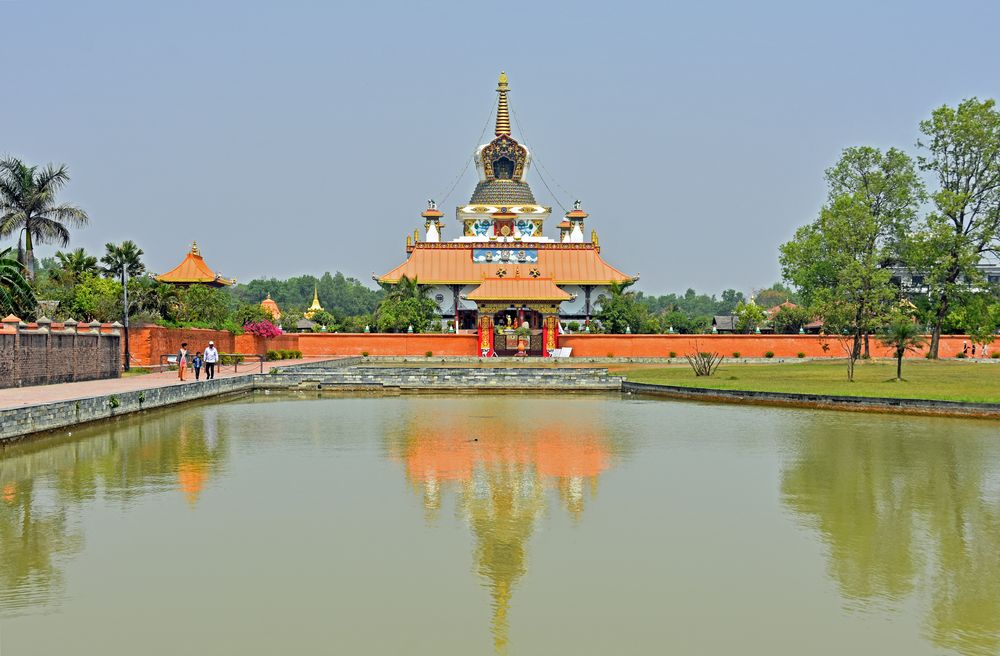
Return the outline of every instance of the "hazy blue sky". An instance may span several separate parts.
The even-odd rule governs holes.
[[[106,240],[135,239],[155,272],[172,268],[196,238],[211,266],[241,279],[339,270],[367,280],[404,260],[404,236],[418,226],[426,198],[442,199],[468,158],[495,103],[496,74],[504,68],[510,77],[515,136],[533,150],[562,204],[582,198],[609,262],[641,277],[640,288],[651,292],[761,288],[778,279],[777,246],[815,214],[824,197],[822,174],[844,147],[860,143],[913,149],[918,123],[934,107],[972,96],[997,97],[1000,77],[1000,2],[564,2],[356,2],[64,2],[0,0],[0,35],[5,55],[0,107],[0,151],[33,162],[66,162],[73,178],[62,198],[86,207],[93,221],[71,244],[101,251]],[[476,180],[471,166],[446,202],[446,239],[457,235],[454,207],[467,201]],[[555,209],[546,233],[553,237],[561,211],[535,173],[529,179],[539,200]]]

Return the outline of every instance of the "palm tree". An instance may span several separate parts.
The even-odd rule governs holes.
[[[145,252],[130,240],[125,240],[120,244],[106,243],[106,253],[101,259],[103,273],[106,277],[120,279],[122,275],[123,268],[127,271],[129,278],[136,278],[144,274],[146,269],[141,257]]]
[[[21,263],[11,256],[11,247],[0,252],[0,315],[6,316],[12,314],[25,318],[33,315],[37,304],[32,290],[24,274],[24,269]]]
[[[908,351],[917,351],[925,342],[921,334],[920,328],[912,319],[900,316],[891,321],[879,339],[885,345],[893,349],[897,362],[896,380],[901,382],[901,368],[904,355]]]
[[[62,270],[71,274],[75,279],[79,279],[84,273],[96,273],[98,270],[96,257],[88,255],[82,247],[69,252],[57,251],[55,255]]]
[[[0,238],[7,237],[21,230],[24,234],[24,269],[28,280],[34,277],[34,243],[57,243],[64,247],[69,243],[70,235],[67,226],[81,227],[87,224],[88,216],[84,210],[70,204],[56,204],[55,198],[58,191],[68,182],[69,178],[65,165],[55,166],[50,164],[42,168],[26,165],[17,158],[0,159]]]

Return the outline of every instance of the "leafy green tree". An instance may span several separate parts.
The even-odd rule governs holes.
[[[266,279],[254,279],[247,283],[235,285],[231,290],[232,295],[244,303],[259,303],[269,293],[282,309],[305,308],[311,304],[314,288],[316,289],[321,303],[324,308],[340,316],[372,314],[385,293],[382,289],[373,290],[354,278],[347,277],[339,272],[335,274],[325,273],[319,278],[310,275],[298,276],[282,280],[274,278]]]
[[[128,272],[128,278],[138,278],[146,272],[146,268],[141,258],[145,252],[130,240],[126,240],[117,245],[110,242],[105,244],[105,254],[101,257],[102,269],[105,276],[117,279],[121,279],[123,269]]]
[[[271,314],[265,310],[258,304],[240,304],[232,313],[232,319],[236,325],[243,326],[249,323],[255,323],[263,321],[273,322],[274,320]]]
[[[753,332],[763,324],[766,318],[766,313],[763,307],[757,305],[753,299],[748,302],[740,301],[737,305],[733,312],[736,318],[735,326],[737,331],[743,333],[749,333]]]
[[[795,303],[796,293],[778,281],[769,288],[758,291],[755,296],[755,300],[757,304],[764,308],[772,308],[788,301]]]
[[[908,351],[916,351],[925,344],[921,332],[920,326],[914,322],[912,318],[897,314],[889,322],[879,339],[884,344],[893,349],[897,364],[896,381],[902,381],[901,372],[903,358]]]
[[[974,343],[985,344],[990,344],[1000,330],[1000,297],[994,292],[964,293],[962,304],[957,307],[949,314],[948,323],[969,335]]]
[[[57,251],[55,257],[59,264],[60,269],[70,274],[75,279],[79,278],[84,274],[98,273],[97,261],[96,257],[88,255],[82,247],[69,252]]]
[[[602,300],[597,318],[605,332],[612,333],[646,333],[657,332],[658,326],[647,305],[641,302],[636,293],[627,289],[634,283],[630,282],[612,283],[609,289],[609,295]]]
[[[919,158],[921,168],[937,176],[937,189],[931,196],[935,210],[929,213],[913,243],[910,255],[914,268],[924,272],[928,295],[931,336],[929,357],[938,357],[940,335],[948,314],[970,291],[981,283],[981,274],[975,267],[984,255],[1000,250],[1000,115],[993,100],[980,101],[973,98],[961,102],[956,109],[945,105],[934,111],[929,119],[921,122],[920,129],[924,137],[918,144],[927,153]]]
[[[20,231],[24,233],[24,265],[27,277],[32,280],[35,271],[34,243],[57,243],[65,247],[70,241],[69,227],[83,227],[88,221],[88,216],[81,208],[67,204],[56,204],[55,200],[59,190],[70,180],[65,165],[55,166],[50,164],[43,168],[25,165],[21,160],[14,158],[0,159],[0,238],[8,237]]]
[[[0,252],[0,314],[4,317],[12,314],[23,319],[33,319],[37,304],[32,289],[25,276],[23,265],[13,257],[11,247]]]
[[[314,313],[310,320],[316,323],[318,328],[322,328],[332,332],[333,331],[339,330],[339,322],[337,318],[333,313],[323,310]]]
[[[122,314],[122,287],[118,281],[102,278],[93,273],[84,273],[73,287],[74,291],[71,314],[81,320],[98,321],[105,322],[118,320]]]
[[[192,285],[178,292],[178,304],[174,315],[176,322],[199,324],[219,328],[225,327],[230,322],[231,301],[230,296],[223,290],[205,285]]]
[[[429,287],[420,284],[416,278],[410,279],[404,275],[397,284],[391,285],[375,312],[375,322],[380,332],[406,332],[411,325],[415,332],[425,332],[437,315],[437,306],[429,296]]]
[[[799,333],[801,329],[812,321],[812,315],[807,309],[800,306],[791,307],[785,306],[779,309],[770,319],[772,325],[775,333],[784,334],[795,334]]]
[[[870,147],[846,148],[839,162],[826,173],[830,197],[815,221],[797,230],[794,238],[780,247],[783,276],[798,289],[811,315],[823,318],[825,330],[840,335],[849,334],[848,377],[852,381],[854,364],[861,354],[862,338],[884,326],[898,292],[891,282],[891,264],[899,261],[905,236],[912,226],[923,191],[912,160],[903,152],[891,149],[885,153]]]

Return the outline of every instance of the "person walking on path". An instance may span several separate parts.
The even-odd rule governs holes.
[[[179,380],[184,381],[185,380],[187,364],[188,364],[188,356],[187,343],[183,342],[177,354],[177,361],[179,376]]]
[[[200,351],[195,354],[192,360],[192,365],[194,372],[196,381],[200,379],[200,371],[203,363]]]
[[[215,376],[215,366],[218,361],[219,355],[213,341],[210,341],[207,348],[205,349],[203,358],[206,371],[206,380],[212,380]]]
[[[976,357],[976,345],[973,341],[971,348],[971,357],[974,358]]]

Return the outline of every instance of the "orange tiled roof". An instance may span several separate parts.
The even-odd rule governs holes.
[[[235,280],[227,279],[220,276],[208,267],[201,255],[196,244],[192,244],[191,249],[181,263],[173,269],[156,277],[158,281],[170,283],[197,283],[212,284],[220,286],[229,286],[235,284]]]
[[[278,305],[269,295],[261,302],[260,307],[271,315],[275,320],[279,320],[281,318],[282,314]]]
[[[563,301],[570,300],[572,296],[555,285],[551,278],[494,278],[486,278],[482,284],[469,294],[467,298],[474,301],[516,300],[529,301]]]
[[[478,284],[488,277],[495,277],[500,263],[477,263],[472,260],[472,248],[511,248],[537,250],[538,263],[504,264],[510,274],[513,267],[523,267],[524,271],[537,267],[542,275],[553,280],[555,284],[606,284],[629,281],[635,279],[607,264],[601,257],[596,247],[591,244],[537,243],[500,244],[493,242],[461,242],[431,243],[422,242],[415,244],[407,261],[380,277],[378,282],[397,283],[401,277],[416,278],[421,284]]]

